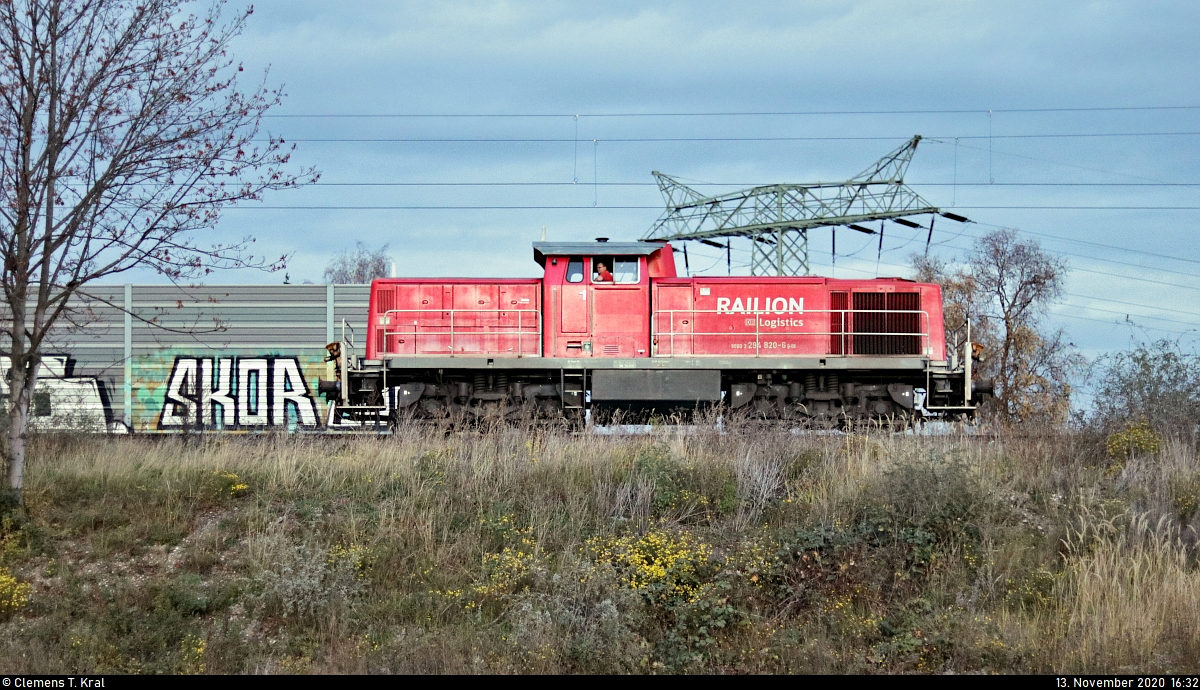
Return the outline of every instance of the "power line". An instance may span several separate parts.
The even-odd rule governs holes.
[[[1183,272],[1169,269],[1154,267],[1150,267],[1118,260],[1084,255],[1059,250],[1054,253],[1066,256],[1119,265],[1132,267],[1157,273],[1168,273],[1183,276],[1189,278],[1197,278],[1195,272]],[[1026,232],[1019,229],[1013,228],[1007,228],[1019,232]],[[955,247],[961,249],[967,248]]]
[[[1093,300],[1109,304],[1114,304],[1152,309],[1181,314],[1187,316],[1193,316],[1200,320],[1200,314],[1186,311],[1153,305],[1134,303],[1104,298],[1098,298],[1093,296],[1064,292],[1064,296]]]
[[[653,117],[733,117],[887,115],[933,114],[978,114],[999,113],[1016,114],[1039,113],[1083,112],[1163,111],[1200,110],[1200,105],[1179,105],[1175,106],[1119,106],[1058,108],[960,109],[864,110],[780,111],[708,112],[640,112],[608,113],[389,113],[366,114],[340,113],[268,114],[264,117],[285,119],[306,118],[320,119],[337,118],[399,118],[403,119],[440,118],[484,119],[489,118],[569,118],[586,117],[590,118]]]
[[[784,142],[817,141],[903,141],[912,137],[884,136],[761,136],[757,137],[638,137],[590,138],[598,143],[659,143],[682,142]],[[288,137],[288,143],[556,143],[576,143],[579,139],[558,137],[520,138],[503,137],[449,138],[427,137],[396,137],[364,138],[354,137],[318,138]],[[986,135],[943,135],[926,137],[931,140],[959,139],[976,140],[1005,139],[1088,138],[1144,137],[1159,136],[1198,136],[1200,132],[1183,132],[1077,133]],[[255,141],[266,142],[275,140],[259,139]]]
[[[1072,293],[1064,293],[1065,296],[1073,297],[1095,301],[1103,303],[1137,307],[1177,313],[1187,316],[1196,316],[1200,319],[1200,315],[1189,312],[1151,305],[1132,303]],[[1153,316],[1145,314],[1137,314],[1141,318],[1145,318],[1184,325],[1191,325],[1197,322],[1179,320]],[[1085,305],[1073,305],[1078,308],[1091,309],[1116,314],[1129,314],[1129,310],[1119,311],[1102,309]],[[899,269],[910,269],[912,267],[888,262],[884,262],[879,265]],[[873,272],[846,266],[844,270],[871,275]],[[695,254],[708,258],[714,258],[698,248]],[[746,253],[749,251],[740,247],[731,249],[740,253]],[[857,252],[843,255],[846,258],[853,257]],[[871,247],[873,242],[868,242],[863,248]],[[715,260],[719,261],[723,257],[718,256]],[[749,264],[738,264],[743,267]],[[1086,270],[1084,269],[1070,269],[1074,270]]]
[[[1174,319],[1153,316],[1144,314],[1137,315],[1141,318],[1185,325],[1200,327],[1200,323],[1189,321],[1181,321]],[[1083,305],[1064,303],[1063,306],[1073,307],[1114,314],[1123,314],[1129,317],[1130,311],[1118,311]]]
[[[252,206],[233,206],[228,208],[236,210],[342,210],[369,211],[394,210],[406,211],[481,210],[639,210],[658,209],[662,206],[628,205],[603,205],[597,206],[575,205],[379,205],[334,206],[330,205],[310,205],[278,206],[256,205]],[[1068,207],[990,206],[986,207],[968,206],[959,206],[958,209],[1021,209],[1126,210],[1130,209],[1153,210],[1200,210],[1200,206],[1180,207],[1157,206],[1137,207],[1088,207],[1084,206]],[[1154,272],[1163,272],[1189,276],[1194,275],[1166,269],[1154,268],[1114,260],[1062,252],[1057,252],[1064,255],[1133,267]],[[1086,269],[1074,269],[1082,271],[1167,285],[1178,286],[1175,284],[1123,275],[1107,273]]]
[[[1053,316],[1059,316],[1115,325],[1121,322],[1115,322],[1068,314],[1053,313]],[[1175,334],[1184,335],[1192,331],[1178,331],[1147,326],[1146,328]],[[1160,319],[1155,317],[1138,314],[1139,318],[1145,318],[1189,325],[1189,322],[1181,322],[1168,319]],[[866,275],[871,275],[873,272],[851,267],[845,267],[841,269]],[[895,264],[887,263],[885,265],[892,268],[904,268]],[[1125,314],[1128,318],[1128,312],[1114,312],[1110,310],[1097,310],[1100,311],[1108,311],[1112,313]]]
[[[1196,329],[1190,329],[1187,331],[1179,331],[1149,326],[1145,326],[1131,322],[1111,321],[1080,316],[1069,314],[1055,314],[1055,316],[1065,318],[1088,321],[1110,325],[1133,325],[1147,330],[1151,330],[1178,335],[1183,335],[1196,334]]]
[[[1078,254],[1059,250],[1054,253],[1065,256],[1131,267],[1151,271],[1157,273],[1167,273],[1192,278],[1197,278],[1195,272],[1185,272],[1162,268],[1149,267],[1142,265],[1113,259],[1109,259]]]
[[[1173,312],[1188,315],[1194,315],[1188,312],[1150,305],[1131,303],[1071,293],[1064,293],[1065,295],[1084,299],[1088,299],[1106,303],[1118,304]],[[1069,270],[1097,273],[1104,275],[1123,277],[1133,280],[1146,280],[1150,282],[1162,282],[1160,281],[1149,281],[1149,279],[1140,279],[1128,276],[1118,276],[1114,274],[1092,271],[1085,269],[1073,268]],[[891,268],[907,269],[911,269],[911,267],[884,261],[881,265]],[[1162,283],[1173,286],[1196,290],[1200,290],[1200,288],[1174,284],[1175,283]],[[869,271],[864,271],[861,269],[847,268],[846,270],[850,270],[865,273],[872,273]],[[1180,322],[1169,319],[1160,319],[1162,320],[1171,321],[1179,323],[1192,323],[1190,322]],[[1111,313],[1120,313],[1124,314],[1129,312],[1123,311]],[[741,249],[737,249],[734,251],[748,251]],[[1158,317],[1146,316],[1146,318],[1156,318]],[[1078,305],[1082,308],[1089,308],[1082,305]],[[958,250],[963,248],[956,247]]]
[[[598,206],[570,205],[380,205],[343,206],[323,205],[257,205],[251,206],[243,205],[226,208],[249,210],[259,209],[274,210],[541,210],[586,209],[640,210],[661,209],[662,205],[602,205]],[[965,210],[1200,210],[1200,206],[1175,206],[1159,205],[1137,206],[1047,206],[1013,205],[975,206],[964,205],[953,208]],[[582,187],[595,186],[590,182],[577,185]]]
[[[1152,305],[1140,304],[1071,293],[1064,293],[1064,296],[1079,298],[1107,304],[1122,305],[1175,313],[1187,316],[1194,316],[1200,319],[1200,314],[1174,309]],[[1175,319],[1150,315],[1143,313],[1135,314],[1140,318],[1184,325],[1195,325],[1200,326],[1200,323],[1193,321],[1182,321]],[[1088,309],[1101,312],[1116,314],[1124,314],[1127,318],[1131,312],[1128,310],[1117,311],[1088,305],[1067,303],[1065,306],[1073,306],[1080,309]],[[884,261],[881,265],[891,268],[904,269],[910,269],[911,267]],[[851,267],[844,267],[844,270],[870,275],[873,272]],[[1088,319],[1085,317],[1077,317],[1082,319],[1094,321],[1102,323],[1109,323],[1111,322],[1095,319]],[[1104,274],[1105,275],[1116,275],[1082,269],[1070,269]],[[707,255],[702,250],[694,253],[705,256],[703,258],[713,258]],[[748,250],[740,248],[731,249],[740,253],[746,253]],[[853,252],[842,256],[849,258],[858,252]],[[1172,331],[1165,329],[1155,329],[1175,333],[1181,333],[1177,331]],[[1200,289],[1187,286],[1176,286],[1191,289]],[[1121,276],[1135,280],[1140,280],[1129,276]],[[863,247],[868,247],[874,243],[869,242]],[[717,257],[716,261],[720,261],[721,257]]]
[[[257,206],[234,206],[229,208],[241,210],[342,210],[369,211],[394,210],[406,211],[481,210],[637,210],[658,209],[662,206],[624,205],[608,205],[598,206],[576,205],[377,205],[337,206],[329,205]],[[998,206],[985,207],[959,206],[958,209],[1017,209],[1042,208],[1088,210],[1110,209],[1187,210],[1200,210],[1200,206],[1184,207],[1155,206],[1151,207],[1044,207]],[[1121,261],[1059,251],[1062,255],[1107,263],[1128,266],[1153,272],[1169,273],[1191,277],[1195,275],[1167,269],[1155,268]],[[1120,274],[1078,268],[1073,270],[1176,287],[1198,288]]]
[[[1200,291],[1200,287],[1181,284],[1177,282],[1169,282],[1133,276],[1126,274],[1118,274],[1086,268],[1070,267],[1071,271],[1087,273],[1165,286],[1174,288]],[[1055,252],[1068,256],[1074,256],[1104,263],[1124,263],[1108,259],[1075,255],[1065,252]],[[1141,266],[1136,267],[1152,272],[1158,272],[1163,269],[1158,269]],[[961,250],[968,250],[971,248],[946,245]],[[1193,274],[1181,274],[1190,276]]]
[[[1136,183],[1084,182],[1062,183],[1040,182],[922,182],[913,183],[909,182],[910,186],[954,186],[1005,187],[1198,187],[1200,183],[1143,182]]]
[[[1200,187],[1200,183],[1170,183],[1166,182],[1114,183],[1101,182],[1091,183],[1013,182],[1000,183],[978,182],[909,182],[909,186],[920,187],[936,186],[943,187],[959,186],[968,187],[976,186],[983,187],[1194,187]],[[499,182],[481,182],[314,182],[312,186],[323,186],[368,187],[372,186],[393,187],[457,187],[522,186],[537,187],[548,186],[577,187],[581,183],[551,181]],[[705,183],[688,183],[693,187],[709,186],[720,187],[749,187],[770,186],[777,183],[758,182]],[[636,187],[657,187],[656,182],[588,182],[587,186]]]
[[[990,161],[993,153],[1004,156],[1046,163],[1069,168],[1145,180],[1151,182],[1163,182],[1161,180],[1096,168],[1061,162],[1043,158],[994,150],[990,143],[986,148],[973,146],[945,140],[929,138],[929,141],[950,146],[965,148],[987,153]]]
[[[955,209],[982,210],[1103,210],[1200,210],[1200,206],[1172,206],[1160,205],[1132,206],[1090,205],[1086,206],[1044,205],[1039,206],[1031,205],[1006,205],[1004,206],[956,206]]]
[[[1031,231],[1014,228],[976,221],[976,224],[1003,229],[1008,229],[1027,234],[1054,240],[1094,246],[1150,256],[1156,258],[1169,259],[1184,262],[1200,264],[1200,260],[1192,259],[1183,257],[1166,255],[1107,244]]]
[[[369,183],[341,182],[314,183],[319,186],[352,187],[481,187],[577,187],[578,183],[568,182],[391,182]],[[1102,243],[1025,230],[1024,233],[1056,241],[1075,243],[1188,263],[1200,264],[1200,260],[1162,254]],[[1197,187],[1200,183],[1007,183],[1002,186],[1080,186],[1108,186],[1121,187],[1164,186]],[[607,182],[603,183],[592,183],[592,186],[621,187],[652,187],[655,183],[629,182]],[[728,183],[701,183],[694,186],[735,186]],[[1006,226],[977,221],[978,225],[1006,229]],[[949,186],[953,183],[925,183],[917,186]],[[737,187],[766,186],[761,184],[745,183],[736,183]],[[1195,207],[1164,207],[1153,207],[1160,210],[1178,209]],[[982,186],[994,186],[987,183],[970,183]],[[1118,208],[1105,206],[1091,208]],[[958,186],[969,186],[963,182]],[[955,208],[977,208],[964,206]]]
[[[1177,289],[1184,289],[1200,291],[1200,287],[1184,285],[1174,282],[1170,282],[1132,276],[1125,274],[1119,274],[1076,267],[1073,267],[1069,270],[1080,272],[1141,282],[1165,286]],[[1153,272],[1156,269],[1145,269]],[[1095,259],[1099,261],[1106,261],[1102,259]]]

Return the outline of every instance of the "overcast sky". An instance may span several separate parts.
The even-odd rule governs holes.
[[[321,184],[227,211],[219,229],[222,239],[252,233],[267,253],[293,253],[287,272],[293,282],[318,281],[329,258],[360,240],[373,248],[387,244],[400,276],[537,276],[530,246],[545,225],[550,240],[639,239],[661,214],[662,200],[650,174],[652,169],[697,182],[706,194],[762,183],[844,180],[918,133],[924,137],[905,180],[929,202],[978,222],[964,226],[946,220],[936,224],[933,252],[960,256],[976,237],[999,226],[1015,228],[1065,259],[1071,268],[1066,297],[1050,316],[1088,356],[1165,336],[1194,345],[1200,303],[1200,197],[1200,97],[1199,2],[972,2],[968,1],[756,2],[324,2],[268,0],[259,3],[234,52],[252,74],[270,66],[269,83],[284,85],[287,96],[268,128],[298,145],[294,161],[321,170]],[[837,277],[905,275],[909,254],[924,250],[925,234],[889,224],[878,268],[876,238],[839,233]],[[725,258],[716,249],[688,246],[692,271],[725,274]],[[829,231],[812,232],[813,271],[830,274]],[[282,282],[284,276],[239,272],[209,282]],[[748,243],[734,243],[734,272],[747,273]],[[1031,207],[1155,207],[1146,209],[1024,208]],[[748,138],[809,138],[789,141],[728,141]]]

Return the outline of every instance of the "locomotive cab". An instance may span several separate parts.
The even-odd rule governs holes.
[[[534,258],[544,269],[542,302],[546,307],[544,322],[543,351],[547,357],[581,358],[607,357],[626,358],[642,358],[650,355],[650,325],[651,279],[676,276],[671,245],[658,243],[611,243],[603,238],[594,243],[534,243]]]

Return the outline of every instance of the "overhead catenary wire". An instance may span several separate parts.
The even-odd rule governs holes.
[[[428,182],[401,181],[391,182],[333,182],[317,181],[308,186],[363,187],[542,187],[567,187],[576,186],[577,182],[547,181],[479,181],[457,182],[440,181]],[[1007,187],[1200,187],[1200,182],[1072,182],[1068,183],[1050,182],[1002,182],[998,183],[976,182],[908,182],[912,187],[951,186]],[[738,188],[768,186],[775,183],[761,182],[695,182],[688,185],[694,187],[706,186]],[[658,187],[656,182],[600,182],[599,186],[628,187]]]
[[[576,182],[546,182],[378,182],[374,183],[360,182],[317,182],[316,186],[443,187],[486,187],[491,186],[502,187],[525,186],[575,186]],[[1022,231],[1028,234],[1058,241],[1094,246],[1170,260],[1200,264],[1200,260],[1151,252],[1115,245],[1031,231]],[[1200,187],[1200,183],[1001,183],[995,186],[1165,186]],[[656,185],[650,182],[602,182],[594,181],[593,186],[639,186],[651,187]],[[762,183],[726,183],[713,186],[762,186]],[[978,221],[974,221],[980,225],[1008,230],[1008,226]],[[951,183],[914,183],[914,186],[929,186],[947,185]],[[324,208],[332,210],[345,207],[335,207],[329,206]],[[972,183],[986,187],[986,183]],[[714,183],[696,183],[696,186]]]
[[[264,117],[285,119],[296,118],[328,119],[379,118],[419,119],[425,118],[470,119],[562,118],[681,117],[732,117],[884,115],[933,114],[986,114],[990,112],[1012,114],[1029,113],[1106,112],[1150,111],[1175,111],[1200,110],[1200,105],[1154,105],[1147,106],[1040,107],[1036,108],[910,109],[856,110],[767,111],[660,112],[558,113],[271,113]]]
[[[1200,314],[1193,314],[1188,312],[1158,306],[1132,303],[1090,296],[1064,292],[1064,296],[1097,301],[1107,304],[1113,304],[1165,311],[1185,315],[1196,316],[1196,321],[1183,321],[1162,317],[1158,317],[1146,314],[1138,314],[1139,317],[1187,325],[1195,325],[1200,327]],[[1080,308],[1097,310],[1117,314],[1130,314],[1129,310],[1108,310],[1097,307],[1075,304]],[[912,268],[886,262],[881,265],[893,268]],[[859,269],[850,269],[869,275],[872,272]]]
[[[1088,108],[1052,108],[900,111],[894,110],[864,111],[793,111],[746,113],[649,113],[557,114],[548,113],[531,115],[535,117],[573,117],[577,124],[581,117],[693,117],[791,115],[813,115],[854,114],[875,115],[909,113],[984,113],[1089,112],[1136,110],[1170,110],[1187,111],[1200,110],[1200,106],[1113,106]],[[348,208],[355,210],[485,210],[566,210],[591,208],[600,210],[647,209],[661,210],[661,205],[646,206],[624,205],[599,206],[596,202],[596,190],[599,186],[612,187],[626,186],[649,187],[654,183],[599,183],[593,174],[593,206],[555,205],[514,205],[506,206],[470,205],[358,206],[354,207],[320,206],[289,207],[304,210],[337,210]],[[985,139],[1045,139],[1053,137],[1075,139],[1094,139],[1102,137],[1192,136],[1200,132],[1172,131],[1122,131],[1118,132],[1089,132],[1008,134],[992,132],[993,136],[973,135],[959,137],[965,141]],[[1200,210],[1200,206],[1174,205],[1165,203],[1158,205],[1145,204],[1090,206],[1083,205],[1035,206],[1000,205],[957,207],[965,210],[1012,209],[1079,211],[1179,211]],[[1109,182],[1088,183],[1082,182],[1001,182],[987,186],[1006,187],[1085,188],[1096,187],[1160,188],[1165,189],[1198,187],[1200,183],[1159,181],[1119,183]],[[878,140],[892,137],[628,137],[611,139],[615,144],[621,142],[722,141],[757,141]],[[1053,242],[1074,243],[1100,250],[1128,252],[1137,255],[1194,264],[1200,261],[1083,240],[1027,231],[1021,231]],[[1187,273],[1083,254],[1061,253],[1066,256],[1073,256],[1086,260],[1135,268],[1149,273],[1170,274],[1191,277]],[[1073,268],[1080,272],[1189,289],[1198,289],[1191,286],[1139,277],[1081,268]],[[365,183],[360,186],[466,186],[462,183]],[[928,186],[981,186],[989,183],[960,182],[956,181],[941,183],[923,183]],[[557,185],[562,183],[501,183],[484,182],[479,185],[496,186],[536,185],[540,186]],[[465,117],[522,117],[526,114],[468,114],[450,114]],[[884,251],[895,252],[903,247],[884,247],[882,236],[877,252],[877,262]],[[727,244],[725,249],[727,269],[731,271],[733,246]],[[954,247],[956,236],[930,245]],[[440,117],[436,114],[410,114],[398,114],[399,117]],[[1120,304],[1146,309],[1160,309],[1152,306],[1125,302]],[[352,183],[325,183],[329,186],[359,186]],[[1087,170],[1088,168],[1050,161],[1046,162]],[[1121,302],[1101,299],[1095,303],[1117,304]],[[456,141],[485,141],[481,137]],[[1010,155],[1005,151],[994,150],[995,155]],[[528,141],[517,139],[496,139],[496,141]],[[1108,174],[1125,174],[1112,171],[1096,171]],[[369,117],[387,117],[387,114],[373,114]],[[1164,310],[1186,315],[1188,313],[1178,310]],[[1097,300],[1098,298],[1077,296],[1082,299]],[[596,138],[593,142],[606,141],[610,139]],[[579,135],[564,141],[577,141]],[[554,139],[546,138],[547,143],[554,143]],[[1033,160],[1042,160],[1027,156],[1023,157]],[[963,148],[977,148],[965,144]],[[959,234],[968,232],[964,227]],[[889,233],[891,242],[895,234]]]
[[[368,211],[393,210],[419,211],[466,210],[612,210],[641,210],[662,208],[658,206],[634,205],[424,205],[335,206],[331,205],[296,205],[282,206],[260,205],[245,205],[232,207],[228,210],[345,210]],[[1108,209],[1117,209],[1200,210],[1200,206],[1182,207],[1168,207],[1164,206],[1148,207],[1053,207],[999,206],[991,207],[961,206],[957,209],[1009,209],[1026,208],[1087,210]],[[1150,271],[1173,273],[1190,277],[1194,274],[1190,274],[1149,267],[1114,260],[1060,252],[1068,256],[1074,256],[1100,262],[1130,266]],[[1082,271],[1165,285],[1177,286],[1177,284],[1085,269],[1077,269]]]
[[[1122,322],[1083,317],[1076,315],[1053,312],[1052,315],[1059,318],[1059,316],[1115,325]],[[1146,326],[1146,328],[1179,335],[1186,335],[1189,333],[1197,332],[1193,328],[1186,331],[1180,331]],[[1182,322],[1139,314],[1138,317],[1153,320],[1164,321],[1189,325],[1187,322]],[[872,275],[871,271],[849,267],[844,267],[843,270],[866,275]],[[1130,314],[1123,311],[1120,312],[1108,310],[1097,310],[1118,314]],[[884,264],[890,266],[894,267],[897,265],[891,264]],[[1200,328],[1200,324],[1197,324],[1197,328]]]
[[[1065,163],[1044,158],[1002,151],[994,151],[997,154],[1008,157],[1045,163],[1063,167],[1136,179],[1153,182],[1162,182],[1162,180],[1157,180],[1143,176],[1070,163]],[[961,147],[987,153],[990,161],[994,152],[990,140],[987,148],[971,146],[963,143]],[[940,139],[930,138],[931,143],[952,144],[944,138]],[[952,143],[956,150],[960,145],[957,139]],[[995,180],[989,176],[989,186]]]
[[[659,206],[594,206],[574,205],[552,206],[542,205],[520,206],[511,205],[501,206],[480,205],[476,206],[463,206],[448,205],[444,206],[258,206],[245,206],[233,207],[239,209],[292,210],[583,210],[587,209],[600,210],[626,210],[657,209]],[[1101,262],[1127,266],[1154,272],[1171,273],[1193,278],[1193,274],[1150,267],[1114,260],[1075,254],[1067,252],[1059,252],[1065,255]],[[1196,290],[1200,288],[1139,277],[1081,268],[1074,268],[1078,271],[1142,282]],[[959,209],[981,208],[964,206]]]
[[[1153,267],[1116,260],[1079,254],[1058,250],[1055,253],[1065,256],[1136,268],[1157,273],[1165,273],[1172,274],[1194,279],[1198,277],[1195,272],[1187,272],[1179,271],[1158,267]],[[1001,228],[1021,233],[1025,232],[1015,228]],[[968,248],[957,247],[960,249],[966,249]]]
[[[1044,138],[1051,137],[1160,136],[1193,135],[1200,132],[1184,131],[1165,132],[1161,131],[1087,132],[1008,134],[992,134],[985,138]],[[970,209],[993,209],[1092,210],[1130,211],[1137,210],[1194,210],[1200,207],[1163,205],[1115,206],[1091,206],[1075,205],[1053,206],[985,206],[963,207]],[[1116,110],[1153,110],[1157,109],[1184,110],[1200,107],[1196,106],[1108,106],[1093,108],[1072,108],[980,109],[977,113],[1011,112],[1070,112]],[[781,139],[814,140],[877,139],[893,137],[632,137],[628,138],[613,138],[612,141],[725,140],[774,140]],[[1002,183],[1006,186],[1117,186],[1124,184],[1131,186],[1200,186],[1200,183],[1174,182],[1130,183],[1056,183],[1052,182]],[[476,208],[483,210],[501,210],[501,207],[470,207],[466,206],[431,205],[405,207],[414,210],[469,210]],[[559,184],[551,182],[547,183],[395,183],[414,186],[424,184],[494,184],[498,185],[537,184]],[[627,185],[649,186],[654,183],[599,183],[594,174],[593,187]],[[984,184],[953,181],[949,183],[925,183],[932,185],[956,185]],[[954,139],[983,139],[984,135],[960,135]],[[571,139],[539,139],[548,141],[570,141],[577,144],[578,133]],[[454,141],[475,141],[488,140],[482,138],[461,138]],[[577,128],[581,115],[572,113],[571,116]],[[515,141],[533,141],[538,139],[511,139]],[[593,207],[599,207],[594,192]],[[528,205],[513,208],[530,209]],[[843,113],[847,111],[819,111]],[[364,183],[382,185],[391,183]],[[869,111],[874,112],[897,112],[893,111]],[[599,140],[593,139],[594,147]],[[332,184],[355,184],[351,183],[327,183]],[[612,206],[611,208],[633,208]],[[570,184],[577,183],[575,178]],[[500,141],[506,139],[490,139]],[[610,113],[606,115],[621,115]],[[303,207],[307,210],[313,207]]]
[[[1198,334],[1195,329],[1190,329],[1186,331],[1180,331],[1150,326],[1146,326],[1129,321],[1111,321],[1086,317],[1070,314],[1055,314],[1055,316],[1065,318],[1088,321],[1105,324],[1118,326],[1126,324],[1130,324],[1148,330],[1152,330],[1181,336]]]
[[[1173,256],[1113,245],[1075,238],[1071,238],[1032,231],[1013,228],[1008,226],[977,221],[973,224],[1005,230],[1014,230],[1026,234],[1058,241],[1093,246],[1149,256],[1156,258],[1173,260],[1183,262],[1200,264],[1200,260],[1179,256]]]
[[[1064,296],[1097,301],[1102,303],[1136,307],[1176,313],[1186,316],[1193,316],[1197,317],[1197,322],[1184,321],[1142,314],[1136,314],[1141,318],[1146,318],[1185,325],[1195,324],[1200,327],[1200,314],[1153,305],[1133,303],[1086,295],[1080,295],[1076,293],[1064,292]],[[1097,310],[1117,314],[1130,314],[1129,310],[1106,310],[1086,305],[1073,305],[1080,308]],[[910,271],[913,267],[889,262],[883,262],[878,265]],[[842,258],[850,258],[873,244],[869,239],[861,248],[852,254],[842,254]],[[870,276],[872,271],[852,267],[844,269]],[[748,254],[748,250],[739,248],[730,250]],[[748,267],[748,263],[738,265]],[[878,276],[878,270],[874,274]]]
[[[228,207],[224,210],[548,210],[593,208],[619,210],[637,210],[660,209],[662,205],[611,205],[597,206],[565,205],[239,205]],[[992,206],[957,206],[959,210],[1109,210],[1117,211],[1126,210],[1200,210],[1200,205],[1193,206],[1148,205],[1142,206],[1094,206],[1084,205],[1070,206],[1048,205],[1035,206],[1031,205],[994,205]]]
[[[1176,282],[1169,282],[1134,276],[1126,274],[1118,274],[1073,266],[1069,269],[1073,271],[1118,278],[1133,281],[1166,286],[1178,289],[1200,291],[1200,286],[1187,285]],[[1075,256],[1101,262],[1108,262],[1112,261],[1096,257],[1088,257],[1063,253],[1064,255]],[[946,246],[961,250],[970,249],[965,247],[957,247],[947,244]],[[1155,273],[1158,269],[1147,267],[1139,267]]]
[[[1188,316],[1197,316],[1198,322],[1181,321],[1162,317],[1157,317],[1145,314],[1138,314],[1139,317],[1187,325],[1195,323],[1200,327],[1200,314],[1177,310],[1159,306],[1133,303],[1073,293],[1064,293],[1065,296],[1091,300],[1109,304],[1115,304],[1170,312]],[[1116,314],[1129,314],[1128,310],[1118,311],[1102,309],[1085,305],[1074,305],[1081,308],[1098,310]],[[880,265],[900,269],[909,270],[913,267],[883,261]],[[853,268],[846,269],[866,275],[871,275],[871,271]],[[870,241],[864,246],[870,246]],[[1074,268],[1070,270],[1082,270]]]
[[[578,144],[578,139],[563,137],[319,137],[287,137],[287,143],[518,143]],[[817,141],[906,141],[912,136],[771,136],[727,137],[622,137],[592,138],[593,142],[608,143],[730,142],[763,142],[767,143]],[[997,135],[993,137],[968,135],[943,135],[925,137],[932,142],[943,143],[945,139],[983,140],[998,139],[1096,138],[1175,136],[1200,136],[1200,131],[1176,132],[1057,133]],[[255,139],[262,143],[276,141],[272,139]]]

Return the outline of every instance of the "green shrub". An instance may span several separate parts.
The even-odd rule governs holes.
[[[919,459],[902,461],[886,471],[880,484],[880,500],[883,513],[899,529],[910,528],[933,533],[941,542],[953,545],[964,543],[978,543],[981,536],[979,526],[984,519],[999,508],[994,499],[986,492],[965,462],[958,458],[936,455],[930,455]]]

